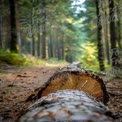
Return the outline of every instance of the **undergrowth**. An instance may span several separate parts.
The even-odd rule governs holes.
[[[43,64],[43,61],[40,60],[36,58],[29,55],[20,54],[12,52],[8,51],[10,50],[0,49],[0,64],[4,64],[5,63],[11,65],[23,66],[28,65],[39,65]]]
[[[51,66],[68,65],[69,63],[64,60],[59,60],[56,58],[50,58],[47,60],[43,60],[40,58],[35,57],[31,55],[20,54],[12,52],[8,51],[10,50],[0,49],[0,64],[1,64],[5,63],[10,65],[25,66],[37,66],[44,65]],[[85,68],[86,69],[90,69],[99,70],[99,64],[97,60],[93,60],[88,62],[86,59],[88,59],[87,57],[83,59],[80,60],[82,60],[81,63],[82,61],[81,67]],[[105,61],[105,66],[107,70],[110,69],[110,65],[107,64],[107,61]]]
[[[51,66],[55,65],[59,64],[57,65],[67,64],[67,62],[63,60],[59,60],[56,58],[50,58],[47,60],[43,60],[40,58],[35,57],[31,55],[20,54],[12,52],[8,51],[10,50],[0,49],[0,64],[4,64],[5,63],[9,65],[25,66],[35,66],[46,65]]]

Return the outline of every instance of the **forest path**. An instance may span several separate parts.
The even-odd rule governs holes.
[[[52,76],[60,66],[49,66],[31,67],[26,67],[22,68],[7,66],[0,68],[0,122],[15,122],[15,120],[19,117],[22,112],[22,111],[29,105],[24,103],[28,96],[37,88],[38,88]],[[122,116],[122,79],[116,79],[118,78],[107,81],[105,83],[107,87],[107,89],[110,95],[110,101],[108,104],[108,105],[111,109],[113,111],[119,112]],[[106,77],[105,75],[104,77]],[[29,104],[31,104],[30,102]]]

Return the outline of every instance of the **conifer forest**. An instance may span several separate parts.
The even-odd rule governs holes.
[[[122,42],[122,0],[0,0],[0,122],[121,122],[122,120]],[[85,93],[88,99],[80,98],[81,100],[86,102],[88,106],[83,103],[84,108],[80,109],[81,104],[77,103],[78,99],[73,96],[77,96],[78,92],[75,90],[81,90],[80,95]],[[60,98],[60,93],[63,101],[65,101],[65,107],[63,110]],[[67,100],[62,97],[62,93],[66,98],[70,98],[66,93],[72,94],[72,98]],[[38,108],[42,112],[34,114],[34,108]],[[49,102],[48,94],[53,95],[58,99],[51,98]],[[98,103],[91,97],[95,97],[101,103]],[[40,104],[35,102],[37,98],[40,100]],[[73,106],[74,110],[72,114],[70,106]],[[91,106],[89,99],[94,103]],[[56,113],[52,110],[58,111],[59,115]],[[100,104],[104,104],[101,109]],[[54,107],[49,109],[50,105]],[[104,107],[108,106],[109,110]],[[64,91],[68,89],[72,91]],[[74,106],[73,100],[76,102]],[[31,112],[26,114],[26,111]],[[65,90],[63,91],[58,91],[56,90]],[[91,95],[90,98],[87,94]],[[31,105],[31,108],[27,107]],[[61,109],[58,109],[60,105]],[[94,108],[88,108],[92,106]],[[38,107],[41,106],[41,109]],[[42,111],[42,107],[44,107]]]

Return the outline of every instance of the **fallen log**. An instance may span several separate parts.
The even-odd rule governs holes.
[[[62,69],[61,69],[52,76],[43,86],[36,90],[35,90],[34,94],[30,95],[26,101],[26,102],[30,101],[34,99],[38,99],[35,103],[28,107],[27,111],[19,118],[18,122],[115,122],[114,119],[118,118],[118,116],[110,111],[110,110],[103,104],[108,102],[109,98],[108,94],[107,93],[106,88],[102,79],[97,76],[94,75],[89,73],[79,66],[79,64],[71,64],[71,65]]]
[[[95,98],[88,94],[82,91],[76,90],[59,90],[57,91],[49,94],[36,101],[35,103],[31,105],[25,113],[18,121],[19,122],[116,122],[112,119],[116,117],[112,112],[110,112],[108,108],[101,102],[95,99]]]
[[[109,97],[107,93],[106,88],[102,79],[97,76],[93,74],[89,73],[82,68],[80,67],[79,63],[75,63],[61,69],[54,74],[44,85],[36,90],[28,97],[27,102],[32,100],[35,99],[35,100],[54,92],[58,90],[66,90],[64,89],[79,90],[84,91],[88,93],[96,98],[101,101],[105,103],[107,103],[109,99]]]

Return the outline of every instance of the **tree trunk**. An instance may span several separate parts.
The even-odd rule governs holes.
[[[107,17],[108,19],[107,13],[107,9],[108,1],[106,0],[104,0],[104,8],[105,6],[104,11],[104,16],[103,20],[104,22],[104,27],[103,25],[104,29],[105,45],[105,50],[108,63],[109,65],[110,63],[110,50],[109,46],[110,48],[109,44],[108,31],[108,22]]]
[[[82,90],[88,93],[98,99],[105,103],[107,103],[109,98],[104,84],[103,80],[96,76],[89,73],[80,67],[80,64],[76,62],[75,62],[70,65],[66,67],[63,68],[55,73],[45,84],[30,96],[28,97],[27,101],[29,101],[33,99],[38,98],[45,96],[50,93],[52,93],[57,90],[63,90],[67,89],[78,90]],[[37,93],[36,95],[34,94]]]
[[[41,55],[41,43],[40,30],[40,23],[39,18],[40,20],[40,15],[39,13],[37,20],[38,18],[38,28],[37,26],[38,30],[37,34],[38,38],[37,45],[38,43],[37,48],[37,54],[39,58]],[[37,4],[41,3],[39,1],[39,0],[37,0]]]
[[[50,46],[49,44],[50,48],[50,57],[54,57],[53,52],[53,40],[52,35],[52,31],[50,29]]]
[[[35,41],[33,29],[33,25],[31,26],[32,38],[31,36],[32,40],[32,55],[35,56]]]
[[[37,54],[39,58],[41,55],[41,43],[40,30],[40,25],[38,20],[38,41],[37,50]]]
[[[3,47],[2,42],[2,15],[0,11],[0,48],[2,48]],[[0,2],[0,4],[1,4],[1,3]]]
[[[34,28],[33,15],[32,16],[33,12],[33,0],[31,0],[32,7],[31,16],[31,26],[30,24],[31,28],[31,32],[32,44],[31,43],[32,49],[32,55],[35,56],[35,43],[34,32]]]
[[[60,31],[59,33],[59,28],[55,29],[57,30],[56,33],[57,34],[56,37],[56,41],[57,53],[57,57],[59,61],[61,59],[61,55],[60,48],[61,50],[60,45],[60,33],[59,35]]]
[[[61,59],[64,60],[64,33],[62,31],[62,35],[61,44]]]
[[[76,90],[60,90],[53,93],[48,94],[47,96],[43,97],[29,107],[25,114],[20,118],[18,122],[114,122],[114,121],[112,117],[114,117],[112,112],[110,112],[104,104],[99,101],[98,101],[93,97],[82,91]]]
[[[43,17],[42,24],[42,59],[46,59],[47,58],[46,51],[46,44],[47,46],[46,39],[46,1],[44,0],[42,0],[42,19]]]
[[[103,50],[102,37],[102,32],[101,34],[102,27],[100,15],[99,6],[99,2],[100,1],[96,0],[96,11],[98,23],[97,28],[97,41],[98,45],[97,43],[98,47],[98,59],[101,72],[102,71],[106,70],[105,69],[104,62],[104,55]]]
[[[118,55],[116,55],[117,51],[116,45],[117,39],[116,31],[114,30],[116,30],[115,26],[114,15],[115,15],[114,8],[114,1],[113,0],[109,0],[109,10],[110,24],[110,34],[111,48],[112,54],[111,59],[111,63],[113,67],[118,66]]]
[[[15,15],[16,17],[15,8],[15,1],[13,0],[9,0],[10,14],[10,21],[11,29],[11,33],[10,46],[11,51],[18,52],[18,50],[17,45],[18,47],[17,40],[17,32],[16,23],[16,19]]]
[[[22,53],[22,49],[21,40],[21,34],[19,30],[18,30],[17,34],[18,44],[19,50],[18,50],[20,54]]]
[[[21,55],[22,51],[22,45],[21,38],[20,27],[20,23],[18,19],[16,19],[17,31],[17,35],[18,47],[18,51]],[[19,14],[17,11],[17,15]],[[19,16],[16,17],[18,18]]]
[[[0,48],[3,48],[2,41],[2,10],[3,12],[2,7],[2,0],[0,0],[0,9],[1,7],[0,14]]]
[[[121,51],[122,47],[121,36],[121,28],[120,15],[120,11],[118,6],[117,9],[117,13],[118,17],[117,26],[118,40],[117,38],[118,42],[118,46]]]
[[[80,67],[80,63],[75,62],[67,67],[65,67],[59,71],[50,78],[41,88],[36,91],[34,91],[34,96],[32,95],[28,100],[35,97],[38,98],[42,97],[41,98],[29,107],[25,114],[19,119],[19,122],[40,122],[38,121],[47,122],[63,121],[70,122],[99,122],[114,122],[113,118],[117,117],[111,112],[109,110],[102,102],[98,101],[98,99],[106,103],[108,102],[108,94],[107,94],[105,86],[102,80],[98,77],[94,75],[90,74]]]

